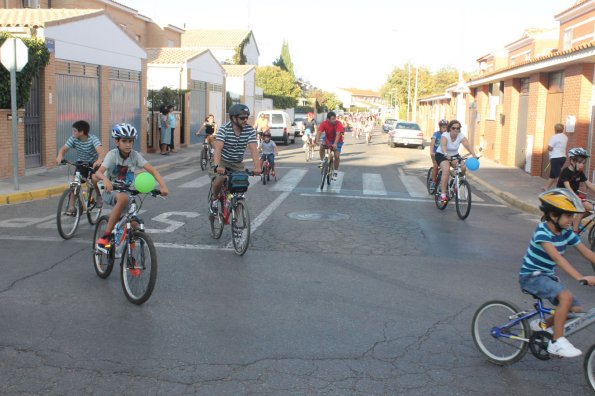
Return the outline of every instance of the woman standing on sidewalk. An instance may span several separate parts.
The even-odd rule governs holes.
[[[555,133],[551,138],[548,145],[550,164],[550,172],[548,181],[543,190],[544,191],[551,189],[557,181],[563,166],[566,161],[566,149],[568,138],[564,132],[564,125],[559,123],[554,126]]]

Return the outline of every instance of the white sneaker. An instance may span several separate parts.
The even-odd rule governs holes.
[[[338,174],[337,172],[334,172],[332,176],[332,180],[335,181],[337,180]]]
[[[568,357],[568,358],[581,356],[582,352],[576,348],[564,337],[560,337],[556,342],[550,341],[548,345],[547,351],[548,353],[562,357]]]
[[[538,318],[531,321],[530,322],[530,327],[531,331],[535,332],[538,331],[545,331],[551,334],[553,334],[553,328],[551,327],[545,328],[547,329],[542,329],[539,325],[540,319]]]

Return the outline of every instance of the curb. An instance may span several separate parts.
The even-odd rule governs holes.
[[[60,195],[62,194],[65,189],[69,187],[69,183],[63,183],[61,184],[41,189],[29,191],[18,192],[0,195],[0,206],[30,201],[45,199]],[[190,157],[182,160],[153,166],[159,171],[167,169],[184,163],[191,162],[195,159]]]
[[[542,214],[538,207],[527,203],[521,200],[512,194],[501,190],[492,185],[479,177],[475,175],[470,172],[467,172],[467,176],[475,182],[479,183],[494,193],[502,199],[513,206],[527,213],[535,215],[540,215]]]

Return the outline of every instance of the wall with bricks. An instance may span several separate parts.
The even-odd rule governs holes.
[[[7,119],[11,114],[11,110],[0,109],[0,178],[5,178],[13,176],[13,154],[12,147],[13,137],[12,120]],[[21,109],[16,111],[21,122],[17,122],[18,156],[18,163],[19,175],[24,175],[24,121],[24,110]]]

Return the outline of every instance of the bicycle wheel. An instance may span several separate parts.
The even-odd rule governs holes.
[[[200,162],[201,170],[206,170],[207,166],[207,160],[208,156],[207,149],[203,148],[201,151]]]
[[[588,239],[589,245],[592,245],[594,240],[595,240],[595,224],[593,224],[589,230],[588,235]]]
[[[238,199],[234,209],[232,209],[232,239],[235,253],[241,256],[247,251],[250,239],[250,219],[248,209],[243,199]]]
[[[455,195],[455,199],[456,207],[457,214],[461,220],[465,220],[468,216],[470,212],[471,208],[472,199],[470,186],[467,180],[460,180],[458,188],[454,195]]]
[[[518,361],[524,356],[528,349],[528,342],[521,340],[517,340],[503,336],[504,335],[512,335],[523,338],[528,339],[530,332],[528,323],[524,320],[512,324],[512,318],[520,311],[516,306],[508,302],[495,300],[484,303],[476,312],[472,321],[472,334],[475,345],[487,358],[491,362],[500,365],[507,365]],[[495,334],[497,329],[502,335]]]
[[[148,300],[152,293],[156,282],[157,272],[157,256],[153,241],[148,235],[141,231],[133,231],[131,240],[125,248],[123,254],[121,265],[121,282],[124,293],[127,299],[134,304],[138,305],[142,304]]]
[[[304,148],[306,160],[307,163],[310,159],[310,148],[308,144],[309,143],[305,143],[304,146]]]
[[[436,207],[440,210],[444,210],[448,204],[448,201],[442,201],[441,198],[441,189],[439,185],[437,185],[435,194],[434,195]]]
[[[62,238],[67,240],[72,238],[77,229],[82,211],[83,210],[79,195],[75,195],[71,198],[71,194],[72,190],[69,188],[64,191],[59,201],[56,220],[57,220],[57,228],[59,233]],[[70,202],[72,198],[75,202]]]
[[[584,367],[585,377],[591,389],[595,392],[595,344],[589,348],[585,355],[584,362]]]
[[[99,217],[101,216],[102,208],[97,208],[97,202],[99,195],[96,189],[91,184],[88,191],[87,208],[87,219],[90,225],[95,225]]]
[[[267,167],[265,166],[261,174],[261,180],[263,185],[266,185],[267,180],[266,173]]]
[[[329,185],[330,187],[333,171],[334,173],[334,162],[332,159],[330,162],[329,160],[327,175],[326,179],[327,185]]]
[[[107,253],[101,250],[99,250],[96,244],[97,239],[104,234],[109,218],[110,217],[103,215],[97,221],[93,238],[93,258],[95,271],[98,276],[103,279],[107,278],[112,272],[114,261],[114,252],[113,247],[109,249]]]
[[[209,213],[209,217],[211,228],[211,234],[214,239],[219,239],[222,234],[224,225],[223,210],[223,206],[221,200],[218,200],[217,209],[217,213],[215,214]]]
[[[322,191],[324,187],[326,179],[328,175],[328,170],[329,166],[328,161],[325,160],[322,165],[321,173],[322,177],[320,188],[321,190]]]
[[[431,195],[435,193],[435,185],[433,189],[432,186],[432,175],[433,167],[430,167],[427,172],[426,181],[427,190],[429,195]]]

